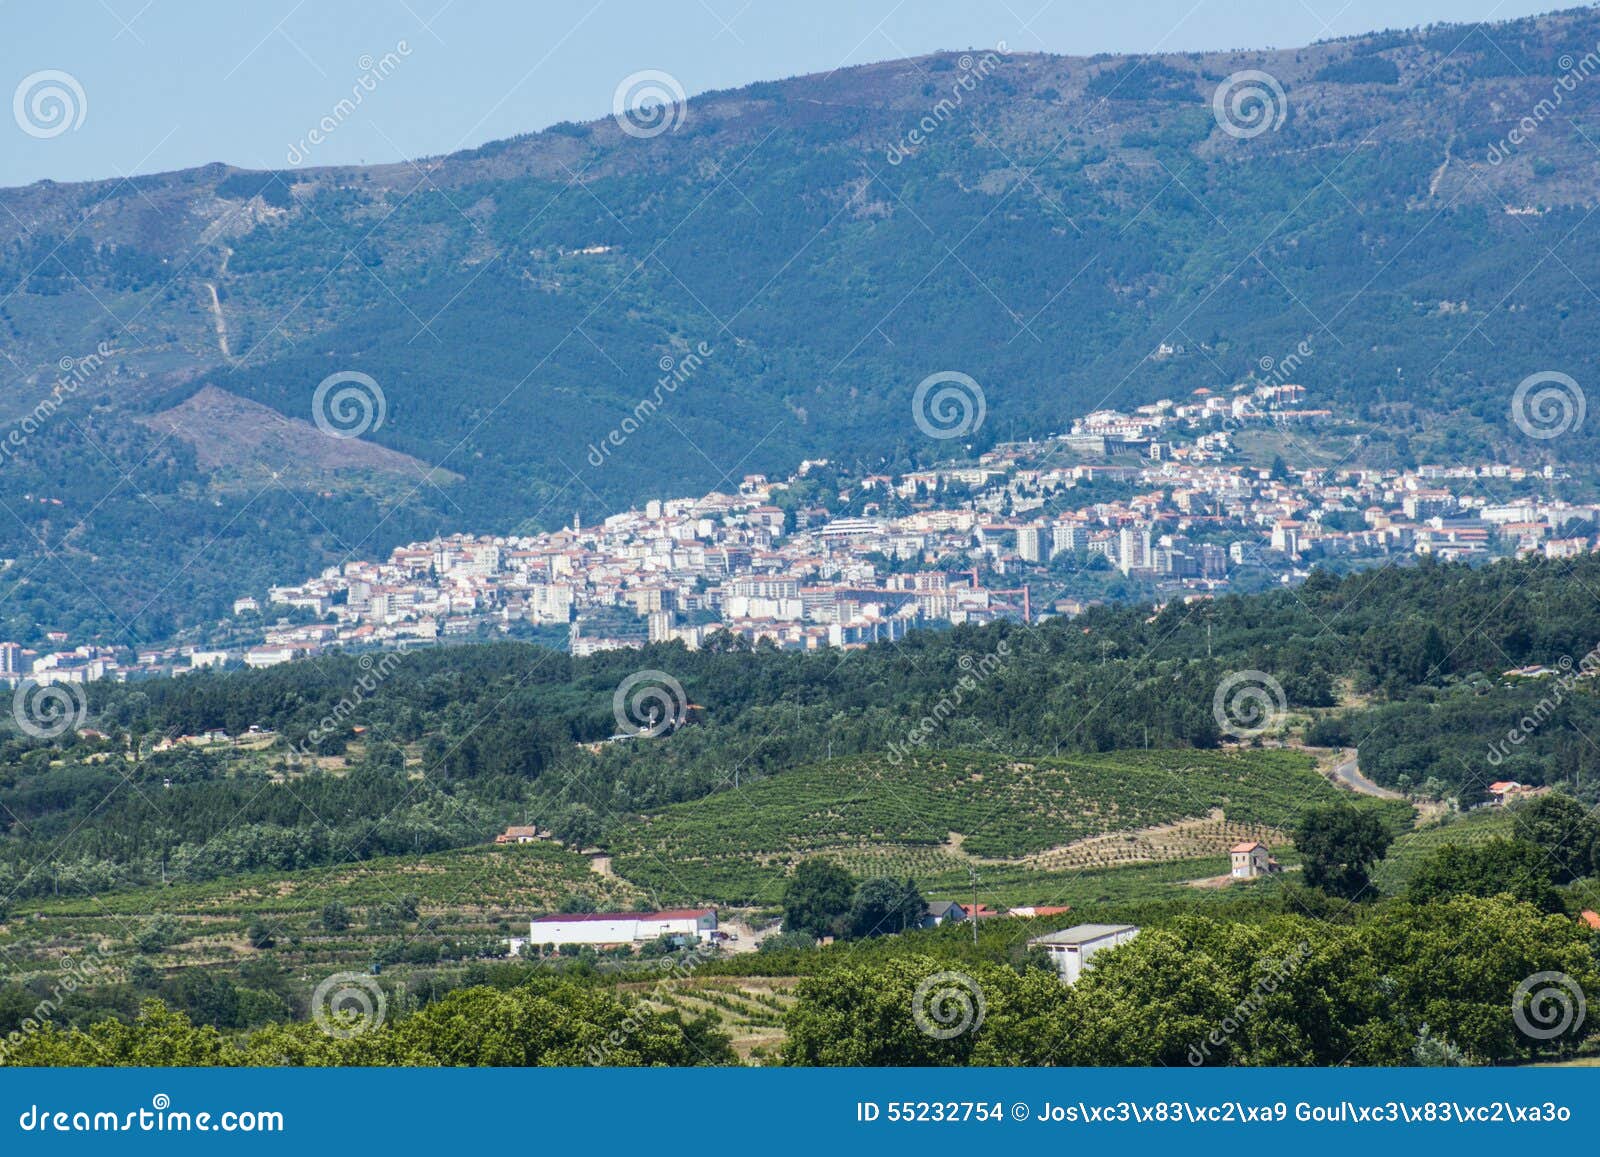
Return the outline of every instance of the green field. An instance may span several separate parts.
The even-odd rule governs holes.
[[[639,893],[622,881],[596,874],[586,858],[547,842],[507,847],[482,847],[415,857],[381,858],[340,867],[110,893],[99,897],[40,901],[0,926],[0,957],[15,980],[55,971],[64,957],[92,952],[120,967],[141,956],[167,973],[186,966],[238,966],[258,954],[246,935],[254,922],[271,929],[277,961],[292,968],[336,966],[365,968],[374,959],[427,963],[417,945],[442,945],[445,958],[492,947],[501,952],[505,935],[525,932],[529,914],[558,908],[568,896],[582,896],[598,907],[627,907],[639,902]],[[141,951],[137,940],[158,912],[178,930],[171,943],[152,951]],[[322,906],[337,899],[349,909],[350,927],[333,932],[321,926]],[[418,915],[408,920],[383,919],[383,909],[414,896]]]
[[[1083,874],[1142,862],[1215,858],[1246,833],[1277,842],[1306,805],[1347,796],[1316,773],[1312,757],[1295,751],[1146,751],[1057,759],[1022,760],[972,751],[927,753],[898,765],[880,756],[841,759],[784,773],[745,788],[674,806],[610,833],[617,874],[671,901],[774,904],[791,865],[810,855],[828,855],[862,875],[911,875],[937,894],[964,894],[970,866],[1016,902],[1043,902]],[[1188,874],[1208,874],[1203,863]]]
[[[1383,894],[1395,894],[1403,891],[1414,873],[1424,860],[1447,844],[1475,844],[1499,837],[1511,837],[1513,827],[1513,815],[1504,809],[1482,809],[1463,815],[1451,815],[1446,822],[1433,824],[1402,835],[1394,842],[1385,858],[1375,867],[1372,874],[1375,885]]]

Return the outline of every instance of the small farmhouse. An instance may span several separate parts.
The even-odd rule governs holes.
[[[1088,967],[1093,956],[1102,950],[1133,940],[1140,931],[1137,926],[1124,924],[1082,924],[1067,929],[1033,938],[1028,941],[1029,946],[1042,948],[1048,955],[1062,981],[1067,984],[1074,984]]]
[[[1489,785],[1487,789],[1488,799],[1493,805],[1502,806],[1510,799],[1526,790],[1525,786],[1515,781],[1497,781]]]
[[[554,914],[531,919],[529,942],[533,946],[574,944],[597,946],[647,943],[666,935],[683,937],[686,944],[716,938],[717,916],[715,909],[678,909],[652,912],[615,913]]]
[[[508,826],[505,831],[495,837],[495,844],[522,844],[536,842],[539,838],[539,828],[532,826]]]
[[[921,924],[926,928],[936,927],[948,922],[957,922],[967,918],[967,909],[955,901],[934,901],[927,904],[927,912]]]
[[[1230,848],[1231,866],[1231,876],[1240,879],[1250,879],[1277,872],[1282,870],[1279,862],[1271,857],[1267,845],[1258,841],[1248,841],[1237,844]]]

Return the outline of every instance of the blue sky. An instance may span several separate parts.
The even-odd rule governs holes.
[[[802,4],[754,0],[559,0],[246,0],[232,4],[195,0],[0,0],[0,97],[12,95],[12,116],[0,116],[0,186],[159,172],[218,160],[250,168],[287,167],[298,149],[301,164],[375,163],[451,151],[565,121],[608,116],[619,81],[642,70],[662,70],[692,93],[937,50],[1006,45],[1011,50],[1078,54],[1296,45],[1316,39],[1445,20],[1505,19],[1549,9],[1549,4],[1497,0],[1132,0],[1106,5],[1073,0],[809,0]],[[308,133],[356,88],[367,63],[390,58],[389,74],[369,83],[358,110],[311,149],[302,149]],[[32,110],[28,97],[54,86],[74,110],[65,123]]]

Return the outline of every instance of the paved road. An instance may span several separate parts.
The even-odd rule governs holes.
[[[1332,771],[1333,776],[1346,787],[1359,793],[1386,799],[1399,799],[1404,797],[1400,793],[1381,787],[1361,773],[1356,755],[1352,753],[1350,757],[1335,766]]]

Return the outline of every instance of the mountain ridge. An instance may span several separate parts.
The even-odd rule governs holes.
[[[1593,461],[1595,446],[1582,429],[1551,445],[1518,438],[1507,413],[1513,386],[1533,371],[1586,369],[1585,335],[1600,319],[1600,253],[1591,241],[1600,167],[1581,119],[1597,106],[1586,77],[1508,153],[1490,155],[1600,40],[1600,16],[1580,10],[1500,24],[1392,31],[1296,49],[1127,57],[944,53],[698,95],[659,136],[630,135],[615,119],[563,126],[413,163],[253,173],[218,165],[120,181],[0,190],[0,342],[24,372],[0,390],[0,414],[26,414],[61,358],[111,341],[114,363],[74,401],[82,429],[172,409],[208,385],[305,422],[318,384],[338,373],[365,373],[382,388],[388,417],[362,439],[462,477],[446,497],[425,485],[352,541],[374,551],[437,530],[505,531],[600,514],[656,494],[704,492],[748,472],[786,472],[804,457],[833,457],[865,470],[908,468],[1014,436],[1047,433],[1099,403],[1125,406],[1245,379],[1307,342],[1304,383],[1322,403],[1436,453]],[[89,492],[63,513],[89,522],[71,544],[23,516],[0,530],[0,553],[26,560],[42,552],[94,588],[73,549],[100,534],[148,564],[152,546],[127,531],[128,502],[149,500],[176,522],[197,503],[237,515],[226,481],[181,446],[171,474],[132,495]],[[922,435],[910,413],[917,382],[947,369],[969,374],[985,389],[989,420],[960,445]],[[96,453],[66,427],[36,438],[0,489],[50,490],[61,469]],[[702,346],[711,351],[617,453],[594,465],[586,450],[630,418],[664,372]],[[1283,92],[1266,129],[1228,123],[1220,85],[1256,70]],[[286,579],[346,556],[309,537],[265,551],[261,564]],[[174,607],[180,621],[217,611],[243,583],[228,575]],[[106,489],[159,445],[120,433]],[[326,527],[338,516],[294,481],[294,498]],[[115,611],[144,608],[172,574],[146,567],[151,589]],[[209,549],[199,536],[174,570]],[[100,631],[142,632],[100,616]]]

